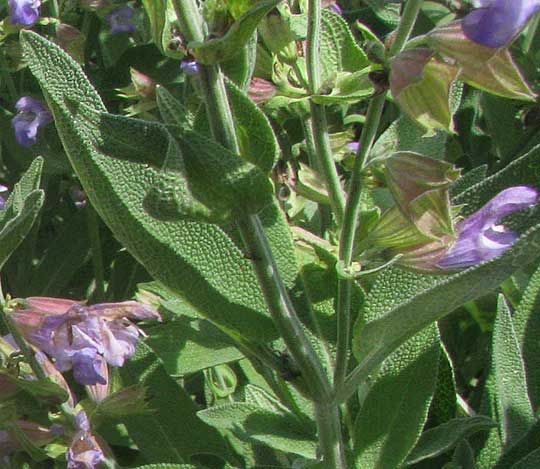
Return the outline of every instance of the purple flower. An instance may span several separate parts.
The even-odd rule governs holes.
[[[6,201],[4,196],[0,195],[0,210],[2,210],[6,207],[5,206]],[[9,189],[7,186],[0,184],[0,194],[1,194],[8,191]]]
[[[40,15],[39,9],[41,4],[41,0],[9,0],[10,22],[15,25],[18,24],[28,26],[36,22]]]
[[[15,138],[20,145],[27,147],[34,145],[37,140],[37,134],[40,127],[49,123],[53,120],[52,114],[44,104],[40,101],[27,96],[23,96],[16,102],[15,107],[18,112],[12,120],[12,126],[15,132]]]
[[[525,186],[515,186],[502,191],[479,210],[457,224],[456,229],[458,237],[452,246],[438,262],[439,267],[445,269],[456,269],[465,268],[496,257],[505,252],[518,239],[518,234],[509,230],[499,223],[504,217],[520,210],[533,206],[538,201],[538,193],[535,189]]]
[[[353,141],[348,143],[347,142],[346,148],[347,146],[348,151],[352,153],[357,153],[359,149],[360,143],[359,145],[359,141]]]
[[[133,19],[135,11],[132,7],[126,5],[118,8],[114,10],[106,16],[106,20],[107,20],[110,26],[112,34],[121,33],[125,32],[130,33],[135,32],[136,28],[133,22]]]
[[[107,384],[105,362],[112,366],[122,367],[125,361],[134,354],[139,336],[144,333],[130,320],[139,320],[160,319],[159,313],[152,307],[133,301],[117,303],[105,303],[92,306],[85,306],[69,300],[41,298],[30,298],[25,301],[28,308],[14,312],[11,316],[27,340],[54,359],[56,368],[60,371],[73,370],[74,378],[80,383],[86,385]]]
[[[75,422],[77,431],[72,441],[71,445],[66,454],[67,466],[68,469],[95,469],[101,463],[105,461],[105,457],[96,439],[92,434],[90,424],[87,415],[84,411],[80,411],[75,418]]]
[[[193,59],[185,59],[181,61],[180,66],[181,69],[185,74],[192,75],[192,76],[198,74],[200,70],[200,67],[198,63]]]
[[[341,15],[343,14],[343,10],[342,9],[338,3],[332,3],[332,4],[328,6],[328,9],[339,15]]]
[[[499,48],[504,46],[511,42],[514,37],[524,28],[529,18],[540,6],[540,0],[478,0],[476,3],[479,7],[467,15],[462,22],[462,27],[465,34],[468,38],[478,43],[491,48]]]

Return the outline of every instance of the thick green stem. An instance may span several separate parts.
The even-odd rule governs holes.
[[[339,225],[342,223],[345,206],[345,200],[330,145],[326,115],[324,106],[311,102],[310,106],[311,114],[312,132],[314,136],[315,154],[327,188],[333,212]],[[308,7],[308,26],[306,46],[307,50],[307,70],[310,92],[315,95],[320,89],[321,85],[320,56],[321,4],[321,0],[309,0]]]
[[[318,411],[323,417],[319,431],[320,442],[325,464],[335,469],[346,469],[338,416],[338,406],[330,403],[333,412],[330,416],[327,410],[329,402],[333,402],[330,384],[314,350],[305,333],[303,327],[296,314],[280,275],[267,238],[258,216],[252,214],[238,221],[239,230],[251,254],[254,269],[270,312],[288,348],[299,367]],[[200,83],[205,102],[212,135],[218,142],[237,153],[238,147],[233,118],[224,87],[222,75],[218,66],[201,66]],[[204,39],[202,19],[194,0],[175,0],[175,8],[186,39],[199,41]],[[328,416],[332,417],[331,425],[326,421]]]
[[[320,449],[324,456],[324,467],[330,469],[346,469],[348,468],[341,438],[341,425],[339,412],[339,408],[332,402],[323,402],[315,406],[316,419],[319,435]]]
[[[253,265],[267,304],[278,329],[282,336],[286,345],[297,364],[315,400],[324,400],[330,398],[330,390],[327,378],[316,354],[304,331],[303,327],[295,312],[287,291],[279,274],[270,246],[259,218],[255,216],[250,216],[238,223],[244,241],[250,250],[250,256],[253,260]]]
[[[340,240],[339,258],[343,268],[347,269],[351,265],[354,249],[354,241],[360,210],[362,190],[361,186],[362,172],[367,161],[376,136],[385,102],[386,93],[381,93],[370,102],[361,136],[351,179]],[[351,304],[350,299],[353,279],[340,279],[338,289],[337,313],[338,327],[336,357],[336,368],[334,376],[334,384],[337,393],[343,384],[347,372],[351,314],[350,310]],[[408,39],[416,21],[423,0],[408,0],[406,4],[392,45],[389,51],[390,57],[398,54],[403,48]]]

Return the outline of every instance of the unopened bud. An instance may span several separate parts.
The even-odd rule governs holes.
[[[135,69],[130,67],[131,80],[137,92],[141,97],[146,98],[154,98],[155,96],[156,82],[148,76],[140,72]]]

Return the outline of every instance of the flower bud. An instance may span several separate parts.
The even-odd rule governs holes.
[[[130,68],[130,72],[131,80],[137,92],[141,97],[146,98],[154,98],[155,96],[156,83],[153,79],[131,67]]]

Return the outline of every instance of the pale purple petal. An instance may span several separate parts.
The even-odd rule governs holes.
[[[12,126],[14,129],[17,142],[21,145],[27,147],[34,145],[36,143],[38,131],[40,127],[53,121],[52,115],[45,105],[41,102],[25,95],[19,99],[15,105],[15,107],[18,113],[12,118]]]
[[[19,24],[27,26],[31,25],[36,22],[40,15],[39,9],[41,4],[41,0],[9,0],[10,22],[15,25]]]
[[[105,462],[105,457],[95,438],[91,432],[90,423],[86,414],[84,411],[80,411],[77,415],[75,420],[78,430],[74,437],[70,447],[66,454],[67,466],[68,469],[96,469],[100,463]]]
[[[91,348],[85,348],[80,350],[79,350],[72,355],[73,375],[76,381],[84,385],[105,384],[107,383],[106,378],[100,374],[102,370],[101,361],[102,359],[95,349]]]
[[[540,6],[540,0],[493,0],[489,1],[483,0],[479,6],[482,7],[471,12],[463,19],[462,27],[465,34],[469,39],[491,48],[498,48],[503,47],[510,43],[515,36],[524,28],[529,18]]]
[[[439,262],[439,267],[446,269],[456,269],[468,267],[494,258],[504,253],[517,239],[518,235],[499,224],[503,218],[517,211],[533,206],[538,201],[538,193],[535,189],[525,186],[517,186],[502,191],[479,210],[458,224],[455,229],[459,234],[457,239],[452,246]]]
[[[198,63],[193,59],[186,59],[181,61],[180,66],[181,69],[185,74],[194,76],[198,74],[200,70],[200,67]]]

